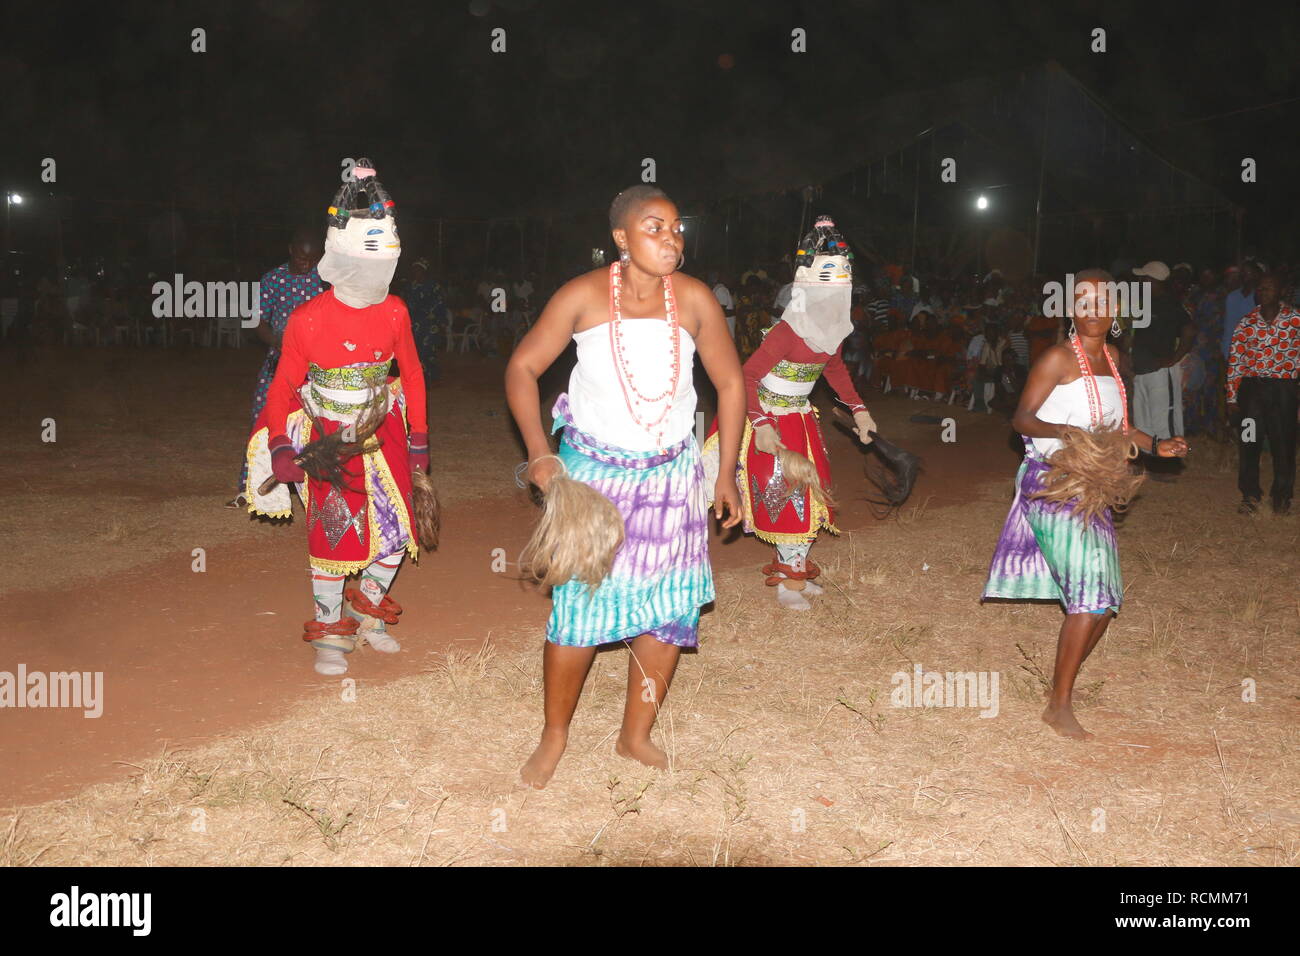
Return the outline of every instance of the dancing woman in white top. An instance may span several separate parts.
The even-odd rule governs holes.
[[[1083,740],[1092,736],[1080,726],[1072,711],[1072,690],[1080,667],[1101,638],[1123,599],[1123,590],[1112,517],[1109,510],[1091,519],[1074,511],[1073,502],[1058,504],[1037,497],[1050,466],[1046,459],[1061,446],[1061,438],[1070,427],[1089,431],[1102,426],[1121,426],[1141,451],[1162,457],[1183,457],[1189,448],[1181,436],[1154,437],[1129,426],[1124,387],[1118,373],[1115,347],[1105,344],[1118,308],[1109,293],[1114,287],[1112,276],[1101,270],[1087,270],[1076,275],[1071,338],[1044,351],[1031,370],[1012,423],[1025,439],[1026,455],[1016,479],[1017,493],[994,554],[984,598],[1059,599],[1066,613],[1059,635],[1052,690],[1043,718],[1058,734]]]
[[[590,593],[578,579],[555,587],[544,652],[545,722],[540,744],[521,770],[522,781],[539,789],[547,784],[566,746],[569,725],[598,645],[621,640],[630,644],[627,696],[617,753],[666,769],[667,755],[650,740],[650,732],[673,675],[681,648],[696,646],[699,609],[715,597],[707,550],[708,500],[726,528],[740,522],[740,503],[734,477],[745,405],[744,383],[736,350],[717,300],[705,283],[677,272],[683,256],[682,222],[674,204],[657,188],[637,185],[619,194],[610,208],[610,227],[621,261],[574,278],[558,290],[512,356],[505,375],[508,401],[528,450],[530,479],[544,490],[560,468],[610,499],[623,518],[625,537],[607,577]],[[717,390],[722,463],[715,489],[706,490],[694,435],[693,355],[697,353]],[[564,429],[557,461],[542,425],[537,380],[573,339],[579,355],[567,395],[562,395],[554,408],[555,429]]]

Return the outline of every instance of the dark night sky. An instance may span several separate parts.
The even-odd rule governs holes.
[[[401,206],[428,216],[475,217],[587,210],[637,178],[641,156],[656,157],[660,182],[683,201],[798,185],[855,159],[854,122],[882,97],[1057,60],[1166,153],[1246,207],[1253,232],[1280,228],[1297,198],[1293,138],[1300,102],[1196,124],[1184,121],[1295,97],[1292,62],[1298,15],[1293,5],[1260,17],[1214,20],[1188,4],[1008,3],[701,3],[560,3],[543,0],[448,0],[405,5],[333,4],[304,0],[162,4],[125,1],[108,4],[31,3],[9,14],[6,51],[0,58],[8,132],[0,173],[9,187],[36,188],[42,156],[57,158],[59,194],[79,197],[176,199],[180,202],[273,209],[273,218],[314,212],[330,198],[342,156],[371,155]],[[1245,187],[1238,179],[1243,155],[1259,161],[1260,183]],[[1089,30],[1107,28],[1109,53],[1089,53]],[[808,29],[809,54],[790,53],[790,29]],[[508,53],[489,52],[489,30],[506,28]],[[190,53],[190,29],[207,28],[207,53]],[[731,69],[718,66],[721,53],[735,58]]]

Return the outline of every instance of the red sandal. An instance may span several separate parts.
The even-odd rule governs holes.
[[[338,622],[322,622],[314,620],[310,620],[304,623],[304,629],[303,640],[309,642],[328,637],[354,637],[358,627],[358,622],[354,619],[342,615]]]
[[[812,580],[820,575],[821,569],[812,561],[805,559],[805,571],[795,571],[792,566],[775,561],[761,568],[763,574],[767,576],[764,583],[768,586],[775,586],[786,580]]]
[[[371,617],[380,619],[386,624],[398,624],[398,617],[404,610],[387,595],[383,596],[379,605],[373,603],[357,588],[347,588],[344,594],[345,598],[349,601],[356,612]]]

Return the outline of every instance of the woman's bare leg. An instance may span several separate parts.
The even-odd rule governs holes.
[[[575,647],[563,646],[547,641],[544,648],[543,672],[544,680],[544,726],[539,745],[519,772],[523,782],[537,789],[543,789],[551,778],[567,744],[568,730],[596,651],[596,647]]]
[[[627,693],[623,723],[615,748],[620,755],[634,759],[653,767],[668,769],[668,760],[664,751],[651,742],[650,734],[671,682],[680,654],[679,646],[661,642],[649,634],[643,634],[630,641]]]
[[[1079,724],[1072,711],[1072,691],[1081,666],[1099,642],[1113,616],[1112,611],[1099,615],[1085,613],[1067,614],[1059,635],[1053,682],[1048,705],[1041,718],[1060,735],[1078,739],[1088,739],[1094,736]]]

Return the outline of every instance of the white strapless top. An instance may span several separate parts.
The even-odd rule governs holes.
[[[1076,426],[1086,430],[1093,428],[1085,378],[1081,377],[1067,384],[1056,386],[1037,411],[1037,417],[1044,422]],[[1102,408],[1101,420],[1103,424],[1118,426],[1124,421],[1119,388],[1114,378],[1109,376],[1096,376],[1096,380]],[[1049,456],[1061,447],[1061,442],[1054,438],[1032,438],[1033,443],[1041,455]]]
[[[640,420],[649,423],[659,418],[668,399],[652,403],[640,402],[629,386],[626,397],[612,353],[610,322],[573,334],[577,347],[577,362],[571,374],[568,392],[572,419],[578,429],[602,441],[632,451],[648,451],[675,444],[694,432],[697,397],[693,385],[694,338],[684,329],[680,329],[680,373],[672,405],[663,421],[647,430],[633,418],[626,401],[631,400]],[[667,321],[660,319],[624,319],[620,325],[626,365],[642,395],[654,396],[663,393],[671,384],[673,343]]]

